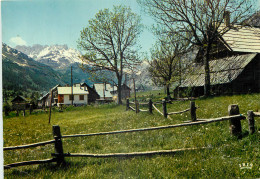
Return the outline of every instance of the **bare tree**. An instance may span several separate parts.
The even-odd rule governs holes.
[[[97,13],[93,19],[89,20],[89,25],[81,31],[81,36],[78,45],[82,50],[86,51],[86,54],[82,56],[82,60],[88,64],[83,66],[85,66],[87,71],[95,75],[97,71],[102,71],[104,70],[114,72],[117,79],[118,103],[121,104],[121,89],[123,74],[123,70],[131,68],[140,62],[138,55],[138,48],[136,48],[137,43],[137,39],[142,31],[142,26],[140,17],[131,11],[131,9],[124,6],[114,6],[113,11],[111,11],[108,9],[101,10]]]
[[[202,51],[203,55],[203,60],[205,75],[204,95],[206,96],[210,95],[210,71],[209,67],[210,53],[212,48],[218,37],[222,36],[233,24],[240,22],[248,17],[254,11],[251,5],[256,2],[253,0],[183,0],[139,0],[139,2],[151,16],[153,16],[158,23],[167,29],[167,33],[172,34],[177,34],[184,39],[188,40],[192,44],[197,47]],[[222,29],[222,25],[225,21],[226,27]],[[191,38],[186,38],[188,33],[188,37],[193,37]]]
[[[155,45],[151,50],[151,56],[152,60],[150,61],[150,65],[148,69],[154,83],[158,85],[162,85],[167,88],[166,89],[166,93],[169,98],[170,96],[170,85],[175,82],[179,82],[181,75],[181,63],[180,59],[184,52],[186,52],[187,46],[188,48],[188,43],[183,43],[186,41],[180,41],[180,39],[176,36],[169,36],[164,34],[160,34],[161,30],[156,32],[159,34],[159,39]]]

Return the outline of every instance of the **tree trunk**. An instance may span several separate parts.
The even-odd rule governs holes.
[[[205,77],[204,81],[205,79],[204,90],[204,95],[205,97],[210,96],[210,70],[209,65],[210,55],[209,57],[210,53],[210,46],[208,43],[207,49],[205,51],[203,60],[204,68]]]
[[[122,77],[119,77],[118,80],[118,88],[117,86],[118,97],[117,102],[118,104],[122,104],[122,100],[121,91],[122,91],[121,88],[122,84],[121,86],[122,82]]]
[[[166,86],[167,97],[170,101],[170,89],[168,83]]]

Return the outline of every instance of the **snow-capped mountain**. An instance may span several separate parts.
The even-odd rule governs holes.
[[[137,89],[141,88],[145,88],[145,90],[156,90],[160,88],[153,84],[151,77],[148,70],[149,65],[148,61],[144,60],[139,66],[138,65],[134,71],[135,72],[127,72],[129,75],[127,85],[132,89],[134,89],[133,84],[134,83],[130,80],[133,78],[135,79],[135,85]]]
[[[80,58],[80,52],[74,49],[70,48],[69,49],[67,45],[52,45],[50,46],[46,45],[42,45],[36,44],[38,45],[28,46],[16,46],[15,48],[20,51],[26,54],[37,61],[45,64],[50,66],[55,69],[62,69],[66,68],[72,64],[76,63],[80,63],[82,62]]]
[[[48,90],[52,87],[58,84],[66,84],[61,78],[62,74],[54,70],[50,67],[41,63],[40,63],[29,57],[25,54],[3,43],[2,46],[2,72],[3,88],[7,90],[22,91],[39,91]]]

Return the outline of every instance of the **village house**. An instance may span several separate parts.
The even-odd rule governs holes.
[[[249,26],[235,25],[233,26],[228,26],[229,30],[221,37],[220,36],[218,40],[210,55],[212,60],[209,62],[210,70],[210,74],[211,90],[213,94],[236,94],[254,92],[260,92],[260,28],[253,27]],[[188,91],[191,93],[188,95],[199,96],[203,95],[204,81],[204,66],[200,60],[201,55],[201,51],[198,51],[197,56],[194,63],[186,71],[184,75],[180,86],[179,87],[180,92]]]
[[[40,108],[49,107],[50,105],[50,101],[51,97],[50,92],[47,92],[46,94],[39,98],[38,103],[38,107]],[[52,105],[57,105],[58,101],[58,93],[57,88],[61,86],[62,85],[57,84],[59,85],[54,86],[50,91],[52,91]]]
[[[93,88],[95,89],[98,94],[100,98],[99,97],[98,101],[105,101],[109,102],[114,101],[117,99],[115,92],[117,89],[117,87],[115,86],[110,85],[112,84],[106,83],[95,83]]]
[[[85,91],[87,90],[89,94],[88,95],[88,104],[91,103],[95,102],[96,100],[100,98],[99,94],[97,92],[94,87],[94,86],[93,84],[93,88],[88,85],[88,84],[84,82],[85,83],[80,83],[74,84],[74,87],[80,87],[84,89]]]
[[[102,100],[109,101],[116,101],[117,99],[118,94],[117,91],[117,86],[112,86],[111,84],[107,83],[96,83],[95,82],[94,87],[99,95],[100,97],[99,101],[104,101]],[[125,99],[130,97],[130,95],[131,89],[125,84],[124,83],[121,87],[121,95],[122,99]]]
[[[131,88],[130,88],[125,84],[123,84],[121,88],[122,91],[121,92],[122,96],[121,94],[122,99],[126,99],[130,97]]]
[[[88,94],[89,94],[88,90],[81,87],[59,87],[57,88],[58,96],[58,103],[57,101],[58,106],[61,105],[72,105],[70,104],[77,105],[87,105],[88,103]]]

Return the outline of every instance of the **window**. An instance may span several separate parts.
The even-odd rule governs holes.
[[[69,100],[74,100],[74,95],[69,95]]]
[[[79,95],[79,100],[84,100],[84,95]]]
[[[58,103],[64,103],[64,95],[60,95],[59,93],[58,98]]]

